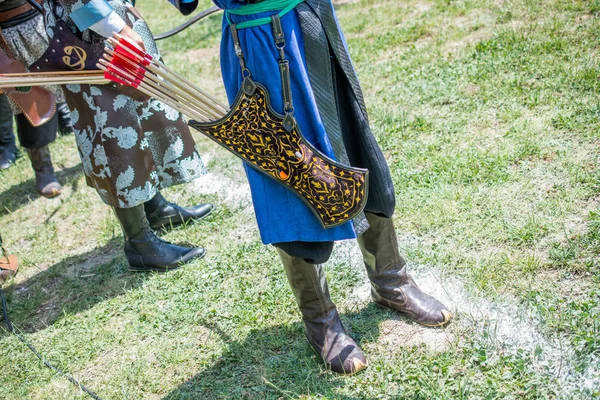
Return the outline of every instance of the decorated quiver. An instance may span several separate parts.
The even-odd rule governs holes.
[[[236,154],[248,164],[292,190],[305,202],[317,217],[324,228],[331,228],[349,221],[362,211],[366,203],[368,186],[368,170],[342,165],[319,151],[304,138],[293,115],[293,102],[291,90],[289,64],[285,57],[285,39],[279,16],[273,14],[271,23],[273,30],[274,40],[280,56],[279,65],[283,85],[284,115],[280,115],[272,109],[267,88],[251,79],[251,72],[246,66],[235,23],[231,27],[235,49],[244,77],[241,88],[228,114],[220,120],[208,123],[189,121],[189,125],[203,132],[218,143]]]
[[[287,129],[284,125],[284,116],[277,114],[271,107],[268,93],[265,87],[255,82],[248,76],[244,81],[230,112],[220,120],[207,123],[188,121],[189,125],[203,133],[244,160],[247,164],[274,179],[296,193],[311,209],[325,228],[334,227],[350,220],[363,209],[366,201],[368,172],[363,169],[348,167],[340,164],[321,153],[305,139],[294,121]]]

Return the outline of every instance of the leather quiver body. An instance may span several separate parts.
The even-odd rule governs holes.
[[[320,152],[304,138],[295,122],[289,130],[284,128],[284,116],[278,114],[271,107],[267,88],[246,77],[230,112],[219,120],[207,123],[190,120],[189,125],[198,130],[240,158],[252,167],[287,187],[300,197],[317,217],[324,228],[330,228],[349,221],[363,210],[366,203],[368,186],[368,170],[346,166],[333,160]]]

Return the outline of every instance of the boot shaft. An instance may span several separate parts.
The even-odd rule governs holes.
[[[50,198],[58,195],[62,192],[62,188],[55,175],[50,152],[48,145],[37,148],[27,148],[26,150],[31,162],[32,167],[35,173],[36,187],[37,190],[42,196]]]
[[[357,240],[362,253],[368,276],[372,281],[382,275],[390,274],[399,275],[406,275],[406,263],[399,252],[398,244],[393,222],[391,218],[381,217],[375,214],[369,213],[364,213],[371,227],[358,237]]]
[[[158,271],[163,272],[174,269],[191,260],[203,257],[206,251],[199,247],[195,247],[189,248],[175,245],[162,240],[156,236],[149,224],[144,208],[144,203],[131,208],[114,208],[115,213],[123,231],[125,242],[124,250],[131,271]]]
[[[163,209],[169,206],[169,204],[162,194],[158,190],[156,194],[152,199],[145,202],[143,206],[145,211],[146,215],[151,215],[159,212]]]
[[[188,207],[182,207],[165,199],[159,190],[154,197],[144,203],[144,208],[149,222],[152,229],[157,231],[163,229],[167,229],[184,224],[199,220],[209,214],[213,208],[213,204],[200,204]]]
[[[401,312],[417,323],[427,326],[441,326],[446,324],[452,317],[446,306],[433,297],[421,291],[407,271],[406,263],[399,253],[396,234],[391,218],[382,217],[369,213],[364,213],[371,227],[357,239],[363,254],[363,258],[372,287],[371,293],[374,301],[379,304]]]
[[[300,258],[291,256],[284,251],[278,248],[288,280],[298,304],[300,310],[305,321],[324,320],[332,313],[337,313],[335,305],[331,300],[329,290],[323,268],[321,265],[309,263]]]
[[[26,150],[31,162],[32,168],[37,172],[50,173],[54,174],[54,170],[50,150],[48,145],[38,148],[27,148]]]
[[[144,205],[141,204],[131,208],[119,208],[115,207],[113,208],[116,216],[121,226],[124,237],[126,242],[130,241],[131,239],[136,238],[145,233],[154,235],[150,228],[144,209]]]

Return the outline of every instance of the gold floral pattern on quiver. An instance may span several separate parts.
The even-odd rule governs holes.
[[[241,89],[230,112],[220,120],[209,123],[189,121],[189,125],[205,134],[255,168],[281,183],[299,195],[309,206],[325,228],[334,227],[350,220],[363,209],[367,198],[368,170],[342,165],[324,155],[316,149],[303,137],[296,123],[289,133],[283,127],[283,118],[271,109],[267,90],[262,85],[254,83],[255,87],[251,95]]]

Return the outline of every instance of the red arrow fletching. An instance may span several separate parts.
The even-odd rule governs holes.
[[[153,57],[145,52],[134,43],[130,38],[123,37],[119,40],[119,44],[128,50],[129,50],[139,57],[141,58],[140,62],[144,65],[148,65],[152,61]]]

